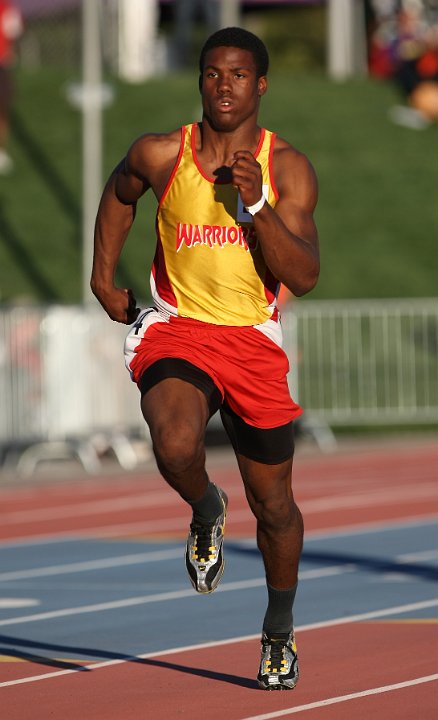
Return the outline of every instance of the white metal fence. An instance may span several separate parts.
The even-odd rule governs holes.
[[[287,349],[296,370],[291,375],[291,388],[310,416],[321,419],[330,425],[367,424],[438,423],[438,298],[428,299],[333,301],[315,301],[297,302],[293,310],[282,316]]]
[[[99,448],[111,447],[124,467],[135,466],[135,457],[129,439],[146,433],[139,409],[138,391],[130,381],[123,363],[122,351],[126,328],[109,320],[100,308],[86,309],[81,307],[51,306],[47,308],[18,307],[0,311],[0,443],[4,465],[21,462],[25,472],[30,471],[40,459],[76,455],[89,471],[93,471],[99,468]]]
[[[0,310],[0,447],[4,464],[19,460],[29,472],[40,458],[74,453],[91,472],[99,466],[96,438],[112,447],[124,467],[132,467],[136,462],[129,442],[136,437],[146,437],[145,425],[140,413],[138,392],[124,368],[122,350],[126,327],[111,322],[100,308],[51,306],[46,308],[18,307]],[[438,423],[438,299],[417,299],[413,300],[315,301],[297,302],[283,313],[285,348],[291,360],[290,382],[293,395],[305,409],[308,423],[327,427],[354,424]]]

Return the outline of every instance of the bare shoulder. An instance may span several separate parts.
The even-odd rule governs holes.
[[[128,151],[126,159],[128,171],[140,177],[153,181],[153,177],[158,173],[165,172],[168,167],[174,165],[178,156],[181,140],[181,129],[167,133],[148,133],[141,136],[134,141]]]
[[[308,174],[315,174],[314,168],[307,156],[287,141],[277,136],[275,142],[273,156],[274,169],[280,171],[284,171]]]
[[[280,194],[280,197],[284,195],[292,195],[303,194],[314,198],[315,202],[318,191],[316,173],[312,164],[306,155],[282,138],[276,136],[273,154],[273,168],[275,180]]]
[[[151,187],[157,198],[161,197],[177,160],[181,143],[181,129],[165,134],[156,134],[150,133],[142,135],[133,142],[126,155],[119,164],[109,180],[119,201],[126,204],[135,203]]]

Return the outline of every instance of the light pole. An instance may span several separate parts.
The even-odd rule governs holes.
[[[102,80],[99,0],[82,0],[83,47],[82,54],[83,75],[82,96],[82,204],[83,211],[82,236],[83,245],[82,276],[82,297],[84,305],[90,303],[93,298],[90,287],[90,279],[92,266],[94,226],[101,191],[102,175]]]
[[[366,74],[366,44],[365,17],[363,0],[328,0],[327,39],[328,52],[327,63],[329,76],[335,80],[343,80],[354,76]]]
[[[220,6],[219,19],[220,27],[229,27],[238,26],[240,23],[240,0],[220,0]]]

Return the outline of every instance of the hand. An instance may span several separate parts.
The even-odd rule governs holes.
[[[237,151],[234,155],[234,161],[231,167],[232,179],[233,184],[239,191],[242,201],[245,206],[251,206],[258,202],[262,196],[262,173],[261,166],[250,152],[246,151]]]
[[[114,287],[109,290],[102,292],[93,291],[99,301],[111,319],[117,322],[128,324],[132,324],[136,319],[140,311],[137,305],[136,299],[131,289],[122,289]]]

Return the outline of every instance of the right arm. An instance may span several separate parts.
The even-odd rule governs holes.
[[[121,252],[135,218],[137,201],[151,187],[159,198],[169,176],[178,152],[180,134],[166,135],[145,135],[134,142],[127,155],[114,170],[105,186],[100,202],[95,225],[93,267],[90,285],[93,292],[111,319],[128,325],[135,321],[139,311],[133,291],[129,289],[116,287],[115,274]]]
[[[121,252],[135,217],[137,201],[148,188],[147,183],[129,171],[127,157],[114,170],[105,186],[100,202],[95,225],[93,267],[90,285],[93,292],[111,319],[120,322],[130,324],[134,321],[138,313],[135,298],[131,290],[118,288],[115,284],[115,274]]]

